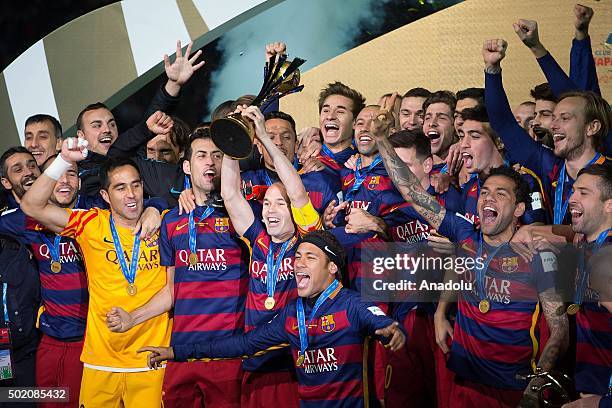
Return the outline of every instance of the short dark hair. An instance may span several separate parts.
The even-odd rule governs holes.
[[[339,240],[333,234],[328,231],[322,230],[316,230],[307,233],[304,237],[304,241],[307,242],[309,237],[314,237],[315,239],[323,241],[332,253],[335,254],[341,263],[342,264],[337,265],[339,273],[346,264],[346,252],[343,246]],[[331,261],[331,258],[323,251],[326,255],[327,259]]]
[[[601,192],[602,202],[612,198],[612,163],[606,162],[602,164],[593,164],[582,169],[578,173],[578,177],[584,174],[595,176],[599,178],[598,188]]]
[[[416,152],[416,157],[422,161],[432,156],[430,139],[420,130],[417,129],[413,130],[402,130],[393,134],[388,138],[393,148],[414,148]]]
[[[440,90],[442,91],[437,91],[433,93],[427,98],[423,104],[423,111],[426,112],[428,108],[431,104],[439,103],[443,103],[450,107],[451,113],[453,117],[456,106],[457,98],[456,100],[455,94],[450,91],[444,90]]]
[[[542,83],[535,87],[530,91],[530,95],[536,100],[543,100],[552,102],[557,103],[558,99],[554,95],[548,83]]]
[[[171,131],[170,136],[172,143],[179,148],[179,152],[185,152],[189,138],[190,133],[190,129],[188,124],[176,116],[171,116],[174,123]]]
[[[100,102],[97,102],[86,106],[78,115],[76,123],[77,129],[78,130],[82,130],[83,128],[82,124],[83,116],[86,112],[95,110],[100,109],[106,109],[110,111],[110,110],[104,103]]]
[[[34,160],[34,157],[31,152],[26,149],[25,147],[21,146],[14,146],[6,150],[0,157],[0,177],[5,178],[8,176],[8,169],[6,163],[8,159],[12,156],[16,154],[21,154],[21,153],[30,155]]]
[[[461,115],[464,121],[471,120],[483,123],[489,122],[488,114],[485,106],[481,105],[477,105],[477,106],[469,108],[464,109],[461,113]]]
[[[328,84],[326,88],[323,89],[319,95],[318,106],[319,104],[319,113],[322,110],[324,102],[329,96],[338,95],[351,99],[353,106],[351,111],[354,119],[365,106],[365,99],[361,93],[338,81]]]
[[[572,91],[561,94],[558,101],[571,97],[577,97],[582,98],[585,102],[584,115],[586,124],[595,120],[599,121],[601,126],[599,131],[593,136],[593,147],[598,151],[602,150],[605,139],[612,128],[612,110],[609,104],[604,98],[592,91]]]
[[[47,121],[51,123],[54,129],[55,137],[59,139],[62,138],[62,128],[60,122],[54,117],[50,115],[46,114],[36,114],[31,116],[26,119],[24,127],[27,127],[28,125],[40,123],[47,122]]]
[[[125,166],[130,166],[134,168],[137,172],[140,178],[142,178],[139,168],[133,160],[129,158],[110,158],[107,160],[105,160],[101,167],[100,175],[100,179],[101,189],[108,191],[110,184],[110,174],[118,168]]]
[[[465,99],[473,99],[477,101],[478,105],[484,105],[484,98],[485,92],[484,88],[471,87],[458,91],[456,95],[456,99],[457,101]]]
[[[508,166],[502,165],[502,166],[491,169],[489,173],[484,180],[485,183],[489,177],[496,176],[500,176],[505,177],[513,181],[515,185],[514,191],[516,198],[516,204],[523,203],[526,205],[526,208],[530,208],[530,186],[520,173],[519,173],[512,168]]]
[[[190,162],[191,160],[191,156],[193,152],[192,145],[195,140],[204,139],[208,139],[213,140],[210,131],[210,124],[201,124],[203,125],[198,125],[190,135],[188,143],[185,150],[184,159]]]
[[[407,91],[402,97],[403,100],[403,98],[412,97],[416,97],[427,98],[431,96],[431,91],[421,87],[416,87]]]
[[[264,115],[265,121],[267,121],[271,119],[280,119],[289,122],[294,133],[297,137],[296,126],[295,121],[292,116],[284,112],[280,111],[271,111],[273,112],[269,112]]]
[[[211,121],[226,117],[227,116],[232,113],[235,109],[236,108],[232,108],[235,102],[234,100],[227,100],[218,105],[212,112],[211,115]]]

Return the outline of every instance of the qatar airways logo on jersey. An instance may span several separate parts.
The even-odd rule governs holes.
[[[304,356],[304,362],[303,369],[306,374],[312,374],[335,371],[338,371],[338,362],[335,353],[335,349],[328,347],[329,348],[324,348],[312,350],[306,350]]]
[[[74,242],[61,242],[59,246],[60,254],[60,263],[64,264],[74,262],[82,262],[82,255],[77,247]],[[43,244],[38,247],[38,251],[39,259],[43,259],[52,260],[51,253],[47,244]]]
[[[487,298],[492,301],[503,304],[509,304],[512,298],[511,289],[511,281],[509,280],[496,278],[488,276],[485,276],[485,289]],[[465,272],[465,279],[469,282],[474,282],[475,271],[470,269]],[[479,297],[478,288],[474,283],[472,286],[472,292],[475,297]]]
[[[290,280],[294,279],[294,269],[293,267],[294,257],[288,257],[283,259],[278,272],[277,282]],[[251,261],[250,272],[253,277],[260,280],[263,284],[267,284],[267,266],[266,262],[256,261]]]
[[[189,260],[190,250],[179,250],[176,255],[182,264],[187,265],[189,270],[194,270],[198,271],[203,270],[210,270],[219,271],[227,269],[227,260],[225,254],[225,250],[220,248],[213,249],[196,249],[197,258],[197,262],[195,265],[191,265]]]
[[[151,270],[157,268],[159,268],[160,264],[159,255],[159,250],[155,249],[152,249],[148,251],[143,251],[141,246],[141,249],[138,260],[138,271],[147,270]],[[119,264],[117,254],[115,250],[108,250],[105,255],[107,261],[117,265]],[[129,267],[131,261],[132,253],[124,249],[124,256]]]
[[[418,220],[414,220],[399,226],[393,228],[394,235],[402,241],[412,243],[423,241],[428,239],[429,235],[430,226],[426,223],[421,222]]]

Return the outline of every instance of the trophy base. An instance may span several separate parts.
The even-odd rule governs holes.
[[[252,125],[243,119],[241,115],[231,115],[227,117],[218,119],[212,122],[210,129],[212,139],[216,146],[225,154],[235,159],[242,159],[247,157],[252,153],[253,140],[252,133],[253,135]]]

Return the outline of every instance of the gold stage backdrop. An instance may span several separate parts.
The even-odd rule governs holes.
[[[281,108],[294,116],[298,129],[304,126],[318,126],[318,94],[327,83],[338,80],[362,92],[369,103],[377,103],[379,95],[396,90],[401,94],[413,87],[422,86],[432,90],[448,89],[454,91],[473,86],[480,87],[484,85],[483,65],[481,51],[484,40],[503,37],[509,44],[507,56],[502,63],[505,86],[512,106],[530,98],[529,91],[534,85],[544,82],[545,78],[532,54],[520,41],[514,32],[511,24],[521,18],[538,20],[541,41],[568,73],[570,45],[574,34],[573,21],[574,0],[467,0],[462,3],[440,11],[355,48],[304,73],[301,79],[306,88],[300,93],[288,96],[281,101]],[[593,8],[596,12],[589,29],[602,93],[609,102],[612,95],[612,44],[605,44],[612,31],[612,1],[585,0],[580,3]]]

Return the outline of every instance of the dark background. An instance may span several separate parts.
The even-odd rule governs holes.
[[[74,19],[96,9],[116,2],[118,0],[27,0],[23,2],[5,0],[0,3],[0,69],[1,71],[30,46],[54,30]],[[390,0],[382,5],[385,17],[377,27],[359,25],[354,47],[462,0]],[[206,103],[211,73],[219,66],[223,51],[217,48],[218,41],[214,41],[203,49],[206,60],[206,66],[197,72],[183,92],[183,96],[176,113],[192,127],[210,114]],[[165,83],[165,74],[162,74],[123,102],[113,110],[121,129],[125,130],[140,120],[145,109],[158,87]],[[329,0],[340,1],[348,7],[351,2],[344,0]]]

